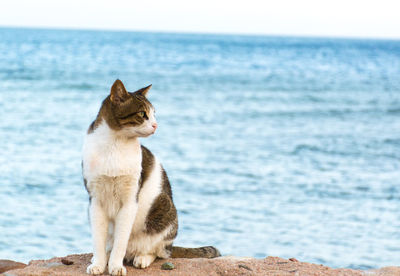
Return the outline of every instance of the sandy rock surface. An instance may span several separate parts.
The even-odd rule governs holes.
[[[328,275],[380,275],[400,276],[400,267],[389,267],[378,270],[362,271],[347,269],[334,269],[321,265],[300,262],[293,258],[288,260],[277,257],[268,257],[264,259],[260,259],[240,257],[225,256],[213,259],[162,259],[157,260],[149,267],[145,269],[137,269],[129,265],[126,266],[128,275],[189,275],[193,276],[200,275],[205,275],[209,276],[213,275],[224,276],[248,275],[281,276],[291,275],[295,276]],[[92,254],[81,254],[79,255],[71,255],[64,257],[58,257],[47,260],[41,260],[31,261],[28,266],[20,269],[6,271],[3,275],[7,276],[32,275],[52,275],[56,276],[67,275],[86,275],[86,268],[90,262]],[[162,270],[161,265],[167,262],[173,263],[174,270]]]
[[[2,273],[9,270],[23,268],[27,265],[26,264],[18,262],[17,262],[10,260],[0,260],[0,273]]]

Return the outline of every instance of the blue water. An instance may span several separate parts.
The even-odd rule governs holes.
[[[91,240],[87,217],[88,198],[81,179],[81,148],[84,135],[114,80],[119,77],[130,91],[153,83],[149,97],[157,110],[159,129],[154,136],[142,140],[161,160],[172,182],[175,202],[179,211],[180,227],[176,244],[183,246],[216,245],[223,254],[260,257],[271,255],[319,263],[335,267],[370,268],[400,264],[400,41],[176,34],[16,29],[0,29],[0,257],[22,261],[91,251]]]

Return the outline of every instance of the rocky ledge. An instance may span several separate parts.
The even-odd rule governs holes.
[[[219,276],[224,275],[228,276],[243,275],[260,275],[267,276],[271,275],[278,276],[294,275],[298,276],[305,275],[365,275],[400,275],[400,267],[388,267],[376,270],[363,271],[348,269],[334,269],[321,265],[300,262],[293,258],[288,260],[277,257],[268,257],[264,259],[259,259],[243,257],[226,256],[213,259],[161,259],[157,260],[149,267],[145,269],[137,269],[131,266],[127,266],[127,275],[188,275],[193,276],[197,275],[201,276],[205,275],[209,276],[214,275]],[[32,261],[27,265],[6,260],[0,260],[0,273],[5,276],[40,275],[64,276],[77,275],[88,276],[85,272],[92,256],[91,254],[81,254],[79,255],[71,255],[64,257],[57,257],[47,260],[36,260]]]

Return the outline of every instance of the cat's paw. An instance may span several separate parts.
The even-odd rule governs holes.
[[[94,263],[90,265],[87,268],[87,273],[89,274],[96,275],[103,274],[103,273],[105,269],[105,265],[103,265],[96,263]]]
[[[109,274],[115,276],[125,276],[127,273],[126,268],[122,265],[109,264],[108,266]]]
[[[137,268],[145,268],[149,266],[155,260],[155,256],[153,255],[143,255],[139,256],[136,256],[133,261],[133,265]]]

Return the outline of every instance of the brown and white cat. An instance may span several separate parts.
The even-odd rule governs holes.
[[[173,241],[177,235],[178,224],[177,212],[172,199],[171,187],[166,173],[157,158],[145,147],[141,145],[138,138],[153,135],[157,127],[154,108],[146,97],[151,85],[132,93],[127,92],[121,80],[116,80],[111,89],[110,95],[104,100],[96,119],[90,126],[84,143],[82,168],[85,186],[89,194],[89,210],[94,249],[92,263],[87,269],[88,274],[102,274],[108,263],[108,272],[113,275],[126,275],[126,270],[122,261],[133,262],[134,267],[141,268],[148,267],[156,258],[181,257],[191,258],[198,257],[210,258],[220,256],[218,250],[211,246],[199,248],[184,248],[172,246]]]

